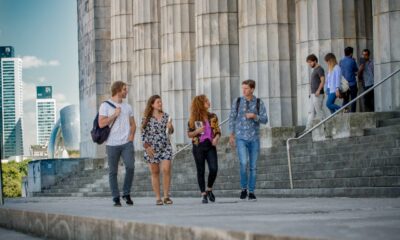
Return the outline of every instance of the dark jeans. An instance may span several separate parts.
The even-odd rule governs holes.
[[[364,96],[365,111],[372,112],[374,112],[374,90],[371,90],[370,92],[365,95]],[[365,91],[372,87],[372,84],[371,86],[365,87],[364,90]]]
[[[355,86],[350,86],[349,89],[350,94],[349,94],[343,99],[343,103],[342,107],[343,106],[349,102],[351,97],[351,100],[355,99],[357,96],[357,94],[358,90],[357,85],[353,85]],[[351,103],[351,112],[356,112],[356,103],[355,101],[352,105]]]
[[[207,161],[209,172],[207,186],[208,188],[212,188],[213,185],[217,176],[218,168],[218,160],[216,148],[210,141],[206,140],[206,141],[201,143],[197,145],[193,145],[192,152],[195,160],[197,172],[197,178],[200,190],[202,193],[205,192],[205,162]]]
[[[134,163],[135,163],[133,142],[129,142],[123,145],[113,146],[106,146],[106,150],[108,159],[109,171],[109,183],[113,198],[118,198],[120,195],[117,178],[118,168],[118,164],[121,156],[125,166],[126,171],[125,176],[123,187],[123,195],[130,195],[134,174]]]

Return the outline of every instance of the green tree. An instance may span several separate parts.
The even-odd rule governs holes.
[[[18,163],[14,161],[9,162],[2,165],[3,188],[4,196],[7,197],[17,197],[21,196],[21,187],[22,177],[26,176],[27,175],[28,167],[28,162],[30,161],[29,159]]]

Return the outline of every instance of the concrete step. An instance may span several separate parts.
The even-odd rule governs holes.
[[[400,118],[390,118],[392,119],[387,119],[378,121],[378,126],[381,127],[391,126],[396,125],[400,125]]]
[[[388,126],[376,128],[366,129],[364,131],[364,135],[373,135],[382,134],[399,133],[400,131],[400,125],[391,125],[393,126]]]

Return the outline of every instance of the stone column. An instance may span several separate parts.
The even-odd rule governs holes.
[[[237,0],[225,0],[221,1],[209,0],[203,1],[196,1],[196,76],[196,94],[205,94],[210,98],[213,112],[217,114],[221,121],[225,120],[229,115],[232,101],[240,95],[239,56],[238,17],[238,11]],[[226,133],[227,124],[222,128]]]
[[[195,27],[194,4],[194,0],[181,0],[173,1],[161,0],[161,41],[162,45],[161,64],[161,69],[162,95],[164,103],[164,108],[173,118],[175,129],[174,138],[176,144],[181,144],[189,141],[186,135],[187,124],[191,100],[195,93]]]
[[[306,123],[309,91],[309,79],[311,71],[306,62],[306,57],[313,52],[319,58],[319,62],[327,74],[327,68],[323,58],[327,53],[332,52],[336,55],[339,62],[344,55],[344,48],[350,46],[354,48],[354,56],[358,62],[361,51],[365,48],[372,49],[372,19],[371,0],[337,0],[333,1],[325,0],[296,0],[296,38],[297,72],[297,110],[298,120],[297,124],[301,125]]]
[[[140,123],[147,99],[152,95],[161,93],[160,74],[160,17],[159,0],[133,0],[133,36],[134,40],[133,49],[133,68],[134,89],[131,89],[131,94],[135,94],[135,114],[137,118],[138,131],[140,131]]]
[[[134,92],[134,86],[132,85],[133,79],[133,45],[132,22],[132,15],[133,7],[132,9],[133,0],[116,0],[111,2],[111,82],[118,81],[122,81],[127,82],[130,92]],[[134,103],[134,99],[130,100],[128,96],[128,100],[131,104]]]
[[[380,0],[375,0],[373,3],[374,45],[373,57],[375,62],[375,83],[377,83],[396,70],[400,69],[400,43],[399,45],[400,33],[399,29],[400,23],[400,1]],[[400,111],[400,73],[397,74],[380,86],[375,89],[375,111],[379,112],[388,111]]]
[[[105,156],[105,150],[104,145],[98,145],[93,143],[90,137],[90,132],[92,125],[100,104],[110,96],[110,16],[110,2],[97,0],[92,1],[84,0],[78,0],[77,4],[78,10],[78,32],[79,76],[80,106],[80,132],[81,136],[80,153],[82,157],[89,157],[96,158]]]
[[[270,127],[291,126],[294,122],[296,100],[295,85],[296,81],[295,68],[295,61],[294,32],[295,28],[294,19],[294,0],[239,0],[239,24],[240,74],[241,80],[252,79],[256,81],[256,89],[255,94],[265,102],[268,113]]]

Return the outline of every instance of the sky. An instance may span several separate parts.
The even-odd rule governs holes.
[[[76,0],[0,0],[0,46],[13,46],[15,51],[15,56],[23,59],[24,109],[24,149],[25,155],[29,155],[29,151],[30,145],[36,144],[36,114],[35,110],[36,86],[45,85],[49,85],[53,86],[53,97],[57,102],[57,110],[71,104],[79,104],[78,57],[77,22],[77,15]]]

